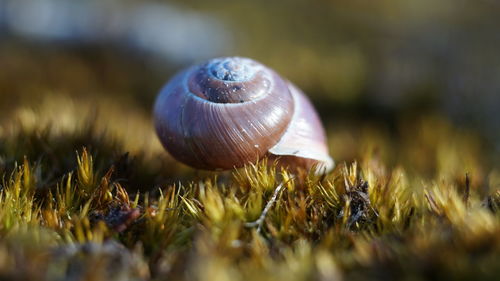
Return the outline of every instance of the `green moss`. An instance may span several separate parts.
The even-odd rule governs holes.
[[[220,173],[194,171],[176,162],[165,153],[155,138],[147,115],[133,110],[125,118],[121,112],[124,106],[100,100],[97,104],[107,109],[92,121],[67,99],[49,95],[50,101],[35,108],[27,107],[13,114],[13,118],[3,124],[0,139],[2,186],[0,193],[0,277],[19,280],[276,280],[405,279],[417,280],[438,279],[495,279],[500,267],[499,169],[487,160],[487,147],[471,134],[456,129],[439,117],[426,117],[401,124],[401,137],[395,140],[380,127],[329,127],[332,152],[340,164],[329,174],[320,176],[305,172],[294,175],[283,169],[279,170],[265,160],[238,170]],[[353,155],[356,161],[343,162],[337,155]],[[353,150],[340,152],[341,147]]]

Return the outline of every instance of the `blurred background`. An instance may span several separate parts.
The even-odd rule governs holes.
[[[484,151],[481,161],[498,164],[500,147],[500,0],[382,0],[374,1],[342,0],[230,1],[177,0],[167,1],[97,0],[78,1],[56,0],[0,0],[0,117],[3,132],[15,129],[12,122],[19,119],[24,124],[57,123],[54,128],[64,130],[89,117],[96,117],[96,123],[112,132],[115,127],[125,143],[134,142],[126,148],[133,152],[133,148],[158,147],[150,122],[151,108],[158,91],[174,73],[186,66],[214,57],[235,55],[251,57],[273,68],[304,90],[317,106],[327,128],[333,157],[339,161],[356,159],[366,138],[377,145],[365,145],[389,163],[398,164],[402,159],[420,171],[435,170],[424,157],[436,158],[437,145],[452,147],[456,141],[463,142],[467,150]],[[398,147],[413,144],[408,151],[399,151]]]

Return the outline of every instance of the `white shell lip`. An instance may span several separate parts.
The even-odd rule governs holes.
[[[291,156],[315,160],[319,162],[316,168],[316,173],[330,172],[334,167],[334,160],[329,156],[328,149],[326,142],[326,135],[320,119],[308,98],[292,84],[288,82],[290,91],[294,100],[295,107],[293,116],[289,126],[276,145],[269,149],[269,153],[278,156]]]
[[[335,163],[333,159],[328,155],[323,154],[318,152],[313,149],[304,148],[296,149],[284,146],[279,143],[273,147],[269,151],[269,153],[279,156],[292,156],[302,158],[310,159],[318,161],[318,165],[316,167],[316,173],[330,172],[335,167]]]

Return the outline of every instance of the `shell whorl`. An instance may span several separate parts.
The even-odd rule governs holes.
[[[209,73],[215,78],[219,80],[233,82],[242,82],[250,80],[256,73],[260,67],[250,59],[235,57],[230,57],[228,58],[222,58],[214,59],[208,62],[206,66]]]
[[[188,81],[188,90],[197,96],[208,101],[216,103],[237,103],[250,102],[263,97],[272,89],[274,80],[278,77],[272,71],[250,59],[235,57],[221,58],[211,60],[197,68]]]

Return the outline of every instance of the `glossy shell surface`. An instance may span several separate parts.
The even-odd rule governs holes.
[[[328,155],[325,134],[319,118],[312,105],[304,94],[289,82],[283,79],[272,70],[250,59],[235,57],[213,59],[201,65],[192,67],[176,75],[161,91],[157,99],[154,110],[155,127],[162,143],[173,157],[193,167],[212,170],[219,169],[229,169],[253,162],[265,156],[283,156],[283,159],[295,159],[309,164],[298,164],[308,168],[314,163],[321,163],[323,168],[330,169],[334,163]],[[292,165],[294,161],[286,160]]]

